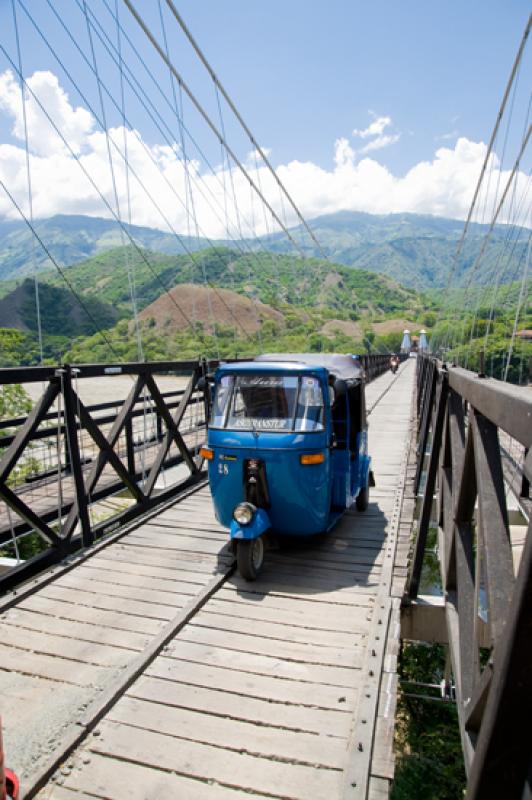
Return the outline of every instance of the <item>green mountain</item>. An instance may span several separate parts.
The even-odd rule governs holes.
[[[402,287],[387,277],[318,259],[263,252],[242,254],[239,250],[217,247],[199,251],[190,256],[164,254],[124,247],[102,253],[64,269],[70,290],[57,270],[40,272],[39,295],[45,343],[45,357],[55,360],[66,357],[78,362],[114,358],[135,359],[137,355],[133,321],[131,289],[134,284],[137,310],[149,309],[141,318],[144,353],[148,358],[180,358],[197,353],[230,355],[245,348],[255,352],[269,335],[274,349],[282,332],[288,348],[297,350],[332,342],[346,351],[363,347],[372,322],[390,318],[420,320],[433,304],[414,290]],[[13,280],[0,283],[0,341],[0,363],[36,363],[35,282],[26,278],[22,282]],[[263,321],[255,337],[244,337],[230,310],[243,299],[265,303]],[[152,304],[160,299],[166,301],[155,309],[165,307],[165,319],[157,317]],[[184,319],[194,322],[175,326],[184,305]],[[211,300],[205,303],[205,289],[215,292]],[[397,339],[397,331],[391,329],[382,332],[393,335]],[[229,292],[221,302],[220,289]],[[220,313],[213,319],[212,309],[217,307]],[[220,351],[220,336],[225,344]]]
[[[131,287],[134,283],[137,308],[141,310],[177,284],[212,285],[231,290],[273,305],[288,304],[303,307],[321,306],[331,313],[351,314],[355,318],[370,313],[380,315],[423,308],[423,302],[416,292],[399,285],[387,277],[312,258],[303,259],[288,255],[259,252],[242,255],[240,251],[217,247],[196,252],[193,256],[167,255],[125,247],[105,252],[69,267],[65,271],[69,284],[82,298],[111,307],[118,316],[132,317]],[[39,286],[65,289],[64,279],[56,270],[40,272]],[[0,298],[17,290],[17,281],[0,282]]]
[[[62,266],[73,264],[101,252],[130,243],[128,237],[114,220],[78,215],[58,215],[48,219],[38,220],[35,224],[36,232],[54,259]],[[24,222],[0,221],[0,282],[34,274],[34,263],[37,272],[53,269],[53,265],[41,244],[37,241]],[[174,235],[150,228],[124,224],[125,228],[139,246],[165,253],[182,253],[207,247],[207,240],[184,236],[178,239]]]
[[[66,286],[55,286],[41,281],[39,288],[39,309],[42,329],[51,336],[77,336],[93,332],[95,326],[102,328],[110,327],[119,319],[120,315],[113,305],[87,295],[78,300]],[[15,328],[19,330],[36,333],[38,328],[34,280],[26,279],[0,301],[0,319],[3,327]]]
[[[403,285],[422,288],[445,287],[463,229],[462,221],[411,214],[373,215],[356,212],[340,212],[311,220],[309,224],[331,262],[386,275]],[[128,239],[113,220],[82,216],[59,215],[36,223],[37,232],[50,252],[60,265],[73,264],[128,243]],[[23,222],[1,222],[0,227],[0,280],[16,279],[33,274],[34,262],[38,272],[50,270],[52,265],[45,252]],[[510,282],[517,273],[525,255],[528,231],[501,225],[494,229],[478,270],[474,270],[472,282],[479,285],[490,284],[498,271],[504,270],[503,282]],[[146,227],[126,226],[131,236],[140,247],[165,255],[178,255],[203,249],[212,243],[204,239],[174,235]],[[455,285],[466,284],[488,226],[471,224],[456,271]],[[215,246],[294,254],[294,247],[285,234],[274,234],[240,243],[218,241]],[[300,227],[291,229],[291,234],[306,256],[317,257],[322,255]]]
[[[477,269],[475,263],[489,226],[471,223],[458,262],[454,268],[456,251],[465,224],[457,220],[411,214],[373,215],[356,212],[340,212],[314,219],[309,224],[328,257],[335,261],[357,268],[385,274],[404,285],[423,289],[446,286],[451,269],[453,269],[453,285],[466,285],[471,278],[473,284],[486,285],[494,282],[494,276],[503,269],[504,273],[501,283],[510,282],[518,272],[526,253],[529,231],[499,224],[494,228]],[[268,239],[268,248],[277,252],[287,252],[292,246],[285,234],[276,234]],[[306,255],[318,255],[318,250],[300,226],[292,231],[295,242],[307,241],[303,248]]]

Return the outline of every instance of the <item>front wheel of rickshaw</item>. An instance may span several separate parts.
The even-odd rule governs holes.
[[[247,581],[251,581],[255,580],[262,567],[264,559],[264,541],[262,535],[254,539],[243,541],[238,541],[237,546],[237,564],[240,575]]]
[[[369,482],[365,487],[361,489],[356,498],[356,507],[358,511],[363,512],[367,510],[369,503]]]

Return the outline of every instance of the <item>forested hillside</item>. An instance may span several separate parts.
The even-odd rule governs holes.
[[[463,229],[463,221],[412,214],[373,215],[359,212],[340,212],[310,220],[310,225],[327,255],[333,262],[386,275],[407,286],[418,288],[443,287],[446,283]],[[49,219],[38,220],[36,226],[39,236],[60,265],[70,265],[132,242],[114,220],[80,216],[59,215]],[[295,254],[294,244],[283,234],[262,235],[259,239],[211,242],[204,238],[188,237],[145,227],[124,225],[137,246],[162,254],[177,255],[204,249],[213,244],[233,249]],[[49,270],[53,266],[39,243],[34,247],[31,233],[23,222],[1,222],[0,227],[0,280],[15,279],[38,272]],[[513,230],[504,225],[497,225],[492,232],[479,269],[475,269],[472,279],[474,284],[487,285],[501,266],[500,259],[510,236],[514,245],[510,256],[503,264],[508,277],[503,282],[511,281],[527,247],[528,235],[526,230]],[[463,284],[469,280],[469,271],[474,263],[488,226],[472,223],[456,269],[455,284]],[[306,232],[297,227],[291,229],[291,235],[303,254],[310,257],[322,256]]]

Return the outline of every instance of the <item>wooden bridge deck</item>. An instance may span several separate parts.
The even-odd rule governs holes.
[[[9,763],[21,776],[26,795],[55,800],[88,797],[145,800],[152,797],[227,800],[242,798],[386,798],[392,770],[391,733],[393,729],[395,670],[393,652],[399,640],[397,566],[398,543],[410,429],[414,364],[407,362],[394,379],[389,373],[369,384],[370,447],[377,484],[365,515],[350,510],[330,535],[270,553],[260,580],[250,585],[231,573],[231,557],[226,546],[227,534],[214,519],[207,488],[200,490],[79,563],[69,571],[59,570],[6,611],[1,618],[0,677],[5,744]],[[45,774],[58,767],[42,789]]]

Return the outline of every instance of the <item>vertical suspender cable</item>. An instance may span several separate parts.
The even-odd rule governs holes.
[[[323,257],[327,260],[327,256],[312,230],[302,215],[297,206],[281,181],[267,157],[265,153],[258,143],[233,102],[216,75],[214,71],[177,10],[172,0],[165,0],[168,6],[176,20],[198,56],[208,72],[255,148],[271,173],[279,188],[287,199],[298,218],[321,253]],[[130,4],[127,0],[124,0],[129,8]]]
[[[519,319],[524,300],[527,295],[528,275],[531,254],[532,238],[529,238],[526,263],[524,269],[516,311],[511,339],[507,355],[507,359],[504,372],[503,380],[507,381],[511,360],[513,353]]]
[[[90,21],[87,10],[86,0],[83,0],[83,5],[90,50],[98,89],[103,127],[106,140],[106,144],[107,152],[117,216],[120,226],[120,234],[123,252],[125,252],[127,274],[130,291],[137,340],[138,358],[143,361],[142,347],[141,343],[139,349],[140,334],[138,318],[129,261],[129,251],[125,249],[124,231],[121,222],[121,212],[113,158],[112,156],[110,138],[106,115],[104,100],[94,45]],[[124,156],[124,162],[126,171],[128,171],[128,154],[126,149]],[[122,107],[123,117],[125,116],[125,109]]]
[[[29,218],[32,225],[34,220],[33,213],[33,203],[31,173],[29,147],[29,137],[27,119],[26,100],[24,86],[21,51],[17,17],[16,12],[15,0],[11,0],[16,42],[17,54],[20,78],[20,87],[23,121],[25,140],[25,153],[28,195]],[[35,239],[33,236],[31,240],[32,252],[32,265],[33,273],[37,328],[38,332],[38,338],[41,366],[44,360],[42,327],[39,290],[39,284],[37,275],[36,254]]]
[[[122,53],[118,6],[118,0],[115,0],[115,10],[117,23],[116,27],[117,31],[117,45],[120,83],[120,92],[122,116],[125,179],[126,189],[127,217],[128,224],[130,227],[132,223],[131,208],[131,196],[129,174],[129,160],[125,108],[125,93],[122,58]],[[126,246],[126,265],[136,334],[138,357],[141,362],[145,360],[140,326],[138,316],[138,310],[136,290],[135,265],[131,258],[130,246]],[[123,233],[121,232],[122,241],[123,239]]]

